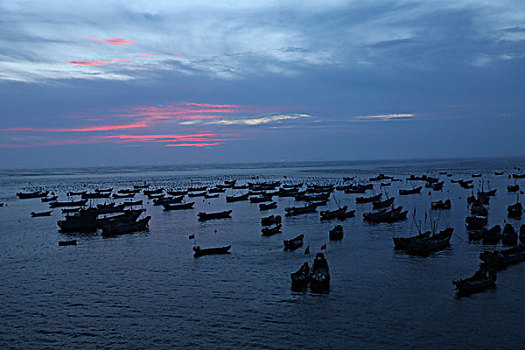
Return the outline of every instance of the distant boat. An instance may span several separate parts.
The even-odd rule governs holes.
[[[49,205],[50,208],[63,207],[83,206],[86,205],[87,201],[87,199],[83,199],[85,200],[71,201],[60,201],[50,202]]]
[[[295,216],[303,214],[311,213],[316,212],[316,205],[310,205],[312,204],[302,207],[293,207],[285,208],[286,213],[285,216]]]
[[[468,295],[485,290],[489,288],[494,287],[497,276],[495,271],[479,270],[471,277],[466,279],[462,279],[456,280],[452,282],[456,287],[458,295]]]
[[[167,190],[167,194],[173,196],[183,196],[188,194],[188,190]]]
[[[193,247],[194,255],[195,259],[196,258],[207,255],[230,254],[229,253],[231,246],[232,245],[228,245],[228,246],[213,248],[200,248],[200,246],[197,246]]]
[[[320,216],[321,220],[330,220],[338,218],[344,215],[346,212],[348,208],[348,206],[344,206],[340,208],[335,210],[329,211],[331,210],[322,211],[320,212]]]
[[[58,198],[58,196],[56,195],[49,197],[43,197],[41,198],[41,202],[49,202],[56,201]]]
[[[329,240],[331,241],[342,240],[343,238],[343,227],[340,225],[338,225],[329,231]]]
[[[431,209],[436,210],[447,210],[451,209],[451,203],[450,199],[446,199],[448,200],[442,201],[442,200],[431,202]]]
[[[81,196],[81,198],[86,199],[105,198],[109,198],[111,194],[110,192],[94,192],[92,193],[83,193]]]
[[[356,203],[368,203],[375,202],[380,200],[382,196],[382,193],[376,194],[378,195],[367,197],[356,197]]]
[[[70,192],[68,192],[68,196],[80,196],[88,192],[86,191],[80,191],[76,192],[72,191]]]
[[[53,211],[46,211],[42,212],[31,212],[31,216],[33,217],[37,217],[50,216],[52,212]]]
[[[151,218],[150,216],[146,216],[146,217],[142,219],[135,222],[129,222],[125,223],[119,222],[114,224],[110,224],[102,227],[102,237],[109,237],[141,231],[148,229],[148,224]]]
[[[215,187],[217,188],[212,188],[208,189],[208,193],[223,193],[227,190],[225,188],[221,188]]]
[[[248,200],[248,193],[245,194],[237,196],[226,196],[226,202],[234,202]]]
[[[195,202],[189,202],[187,203],[182,203],[178,204],[172,203],[163,203],[164,210],[168,211],[171,210],[178,210],[193,209],[193,204],[194,206]]]
[[[76,246],[77,244],[77,240],[69,240],[67,241],[60,241],[58,242],[58,246]]]
[[[276,209],[277,207],[277,202],[273,202],[268,204],[263,203],[259,205],[259,209],[262,211],[264,211],[272,209]]]
[[[466,218],[467,229],[471,230],[480,229],[481,229],[487,224],[488,220],[486,216],[470,216]]]
[[[265,228],[264,227],[261,231],[263,236],[267,236],[267,237],[271,236],[275,234],[281,233],[280,228],[281,230],[282,225],[280,224],[278,224],[273,227]]]
[[[507,186],[508,193],[509,192],[515,192],[519,191],[520,187],[518,184],[514,184],[516,185],[511,185]]]
[[[422,186],[417,187],[412,189],[400,189],[399,191],[399,195],[406,195],[417,194],[421,192]]]
[[[115,193],[111,196],[115,199],[133,198],[134,198],[135,194],[136,193],[131,193],[121,194]]]
[[[495,225],[495,226],[488,230],[485,229],[481,231],[481,237],[483,241],[483,244],[488,244],[493,245],[498,244],[502,236],[501,232],[501,228],[499,225]],[[472,238],[476,238],[478,237],[474,237]]]
[[[228,210],[226,211],[209,213],[203,212],[199,212],[198,215],[198,219],[201,221],[209,220],[214,219],[231,218],[231,216],[232,210]]]
[[[372,202],[372,208],[375,209],[379,209],[386,208],[392,206],[395,200],[395,197],[391,197],[383,201],[376,201]]]
[[[408,247],[406,251],[410,254],[414,255],[425,256],[444,249],[450,246],[450,239],[453,233],[454,229],[452,228],[447,228],[437,234],[432,235],[429,237],[411,241],[408,243]]]
[[[261,220],[261,224],[264,226],[270,226],[272,225],[281,223],[282,219],[283,218],[279,215],[275,216],[273,215],[271,215],[267,217],[263,217]]]
[[[519,202],[516,203],[511,205],[509,205],[507,209],[508,213],[508,218],[510,218],[517,219],[521,217],[523,213],[523,208],[521,203]]]
[[[207,190],[207,186],[203,186],[201,187],[190,187],[186,190],[189,192],[202,192]]]
[[[206,196],[207,192],[206,191],[198,192],[192,191],[188,193],[188,197],[202,197]]]
[[[394,237],[393,240],[394,245],[394,249],[403,250],[407,250],[409,246],[410,243],[417,240],[424,239],[430,237],[431,233],[430,231],[426,231],[428,232],[421,233],[418,235],[410,237]]]
[[[15,194],[20,198],[18,199],[26,199],[37,198],[46,197],[49,193],[49,191],[41,192],[43,191],[37,191],[33,192],[19,192]]]
[[[160,187],[162,188],[160,188],[149,190],[143,190],[143,194],[146,195],[159,194],[163,192],[164,188]]]
[[[204,197],[208,199],[214,198],[218,198],[219,197],[219,193],[214,194],[210,194],[209,191]]]
[[[504,228],[503,230],[502,237],[502,244],[505,246],[514,246],[518,244],[518,234],[517,234],[515,229],[512,225],[507,223]]]
[[[304,234],[300,234],[300,235],[292,239],[283,241],[285,251],[292,251],[297,249],[303,246],[303,242]]]

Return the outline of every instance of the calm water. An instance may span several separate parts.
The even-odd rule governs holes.
[[[55,208],[51,217],[31,218],[29,212],[48,208],[39,199],[19,200],[14,194],[20,190],[41,187],[55,191],[63,200],[67,191],[101,187],[125,188],[146,181],[154,186],[175,187],[217,183],[236,177],[241,184],[257,174],[261,180],[283,179],[322,183],[339,182],[343,176],[356,176],[363,179],[383,173],[405,179],[411,173],[437,175],[442,169],[453,173],[453,178],[469,178],[472,173],[483,172],[484,185],[499,189],[489,207],[489,224],[503,224],[507,205],[516,201],[516,195],[507,193],[506,186],[513,181],[504,176],[494,177],[494,170],[512,172],[514,165],[525,169],[524,159],[460,161],[377,162],[246,165],[211,167],[72,169],[0,171],[0,202],[6,203],[0,210],[0,348],[36,349],[51,348],[189,348],[218,349],[262,348],[273,349],[367,348],[498,348],[522,348],[525,337],[521,322],[525,314],[523,299],[525,264],[512,267],[498,274],[497,289],[457,300],[451,280],[472,275],[479,265],[479,253],[487,248],[479,243],[469,243],[464,224],[467,211],[466,196],[471,193],[446,179],[444,191],[397,197],[397,188],[411,188],[407,182],[397,183],[385,188],[390,195],[396,195],[396,203],[411,211],[417,206],[420,219],[432,200],[451,198],[453,210],[434,215],[440,227],[451,226],[455,229],[450,248],[427,258],[417,258],[394,252],[391,236],[415,233],[412,220],[394,224],[370,225],[362,222],[362,214],[370,209],[370,204],[355,204],[355,195],[336,192],[337,201],[356,210],[356,217],[343,222],[345,236],[342,242],[328,242],[328,231],[339,222],[320,222],[318,213],[283,219],[283,233],[267,238],[260,235],[260,217],[271,214],[283,214],[285,207],[293,205],[293,198],[277,198],[279,208],[265,213],[259,212],[258,205],[246,202],[226,203],[224,196],[204,201],[197,197],[194,210],[167,212],[146,202],[147,214],[152,216],[149,231],[105,240],[98,234],[76,235],[78,247],[57,247],[57,241],[69,238],[58,232],[56,222],[63,215]],[[282,241],[302,233],[314,252],[327,242],[326,252],[332,275],[331,291],[328,295],[295,294],[290,291],[290,274],[305,261],[304,248],[294,252],[283,252]],[[231,255],[193,259],[189,235],[194,233],[202,247],[232,244]],[[222,210],[233,209],[232,219],[198,223],[196,212]],[[326,208],[335,209],[337,203],[332,199]],[[243,190],[229,190],[226,194],[240,194]],[[480,187],[480,180],[475,179],[476,189]],[[523,189],[525,180],[518,180]]]

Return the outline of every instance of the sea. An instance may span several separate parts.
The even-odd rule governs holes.
[[[0,349],[397,349],[524,349],[525,339],[522,322],[525,316],[525,264],[516,265],[498,273],[497,288],[458,299],[452,281],[471,276],[480,266],[479,254],[484,251],[503,248],[469,241],[465,225],[468,210],[466,198],[479,190],[498,189],[489,206],[489,226],[509,222],[519,229],[522,221],[506,219],[506,207],[524,197],[506,190],[507,185],[517,183],[525,189],[525,179],[512,180],[508,175],[525,171],[525,158],[505,158],[501,159],[473,159],[286,163],[56,169],[32,169],[0,170],[0,277]],[[346,204],[357,215],[344,221],[320,221],[319,213],[284,218],[285,207],[301,205],[292,198],[276,198],[278,208],[261,213],[257,204],[246,202],[226,203],[225,195],[243,194],[246,190],[229,190],[215,199],[189,198],[196,204],[193,210],[165,211],[141,193],[135,199],[143,199],[146,212],[151,218],[148,230],[104,239],[100,233],[66,234],[59,232],[57,222],[64,216],[59,209],[53,209],[52,216],[32,218],[30,212],[50,210],[40,199],[18,199],[16,192],[40,189],[50,190],[66,201],[68,192],[112,187],[114,191],[147,182],[153,188],[185,188],[190,186],[213,185],[237,178],[237,183],[273,181],[313,184],[343,184],[343,177],[355,177],[360,183],[381,173],[404,180],[385,187],[376,186],[367,195],[381,193],[396,197],[395,203],[409,211],[408,220],[392,224],[369,224],[362,221],[363,213],[371,211],[371,204],[356,204],[355,195],[336,191],[327,205],[317,210],[335,209]],[[450,248],[426,257],[416,257],[394,251],[392,237],[416,235],[419,229],[429,230],[433,224],[439,229],[454,227]],[[295,292],[291,290],[290,274],[319,252],[325,253],[330,268],[331,284],[329,293]],[[433,191],[424,187],[420,195],[399,196],[397,191],[425,184],[406,180],[410,174],[439,176],[445,183],[442,191]],[[261,218],[271,214],[283,216],[282,233],[269,237],[261,236]],[[192,248],[196,243],[203,248],[231,245],[231,254],[194,258]],[[232,218],[199,222],[196,213],[219,211],[232,209]],[[283,251],[283,241],[304,233],[305,246],[293,252]],[[430,203],[439,199],[452,201],[452,210],[430,211]],[[328,241],[328,231],[338,224],[344,227],[343,241]],[[473,179],[474,189],[464,190],[450,179]],[[77,246],[57,246],[60,240],[77,239]],[[105,200],[92,200],[92,205]],[[307,245],[311,254],[304,254]]]

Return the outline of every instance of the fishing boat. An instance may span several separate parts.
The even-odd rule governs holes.
[[[473,179],[474,178],[478,178],[482,176],[482,174],[480,173],[476,173],[478,174],[473,174],[471,175]]]
[[[277,202],[271,202],[273,203],[265,204],[260,204],[259,207],[260,211],[263,211],[272,209],[276,209],[277,207]]]
[[[269,215],[271,216],[261,218],[261,224],[264,226],[269,226],[277,224],[280,224],[282,220],[282,218],[280,215],[274,216],[276,215]]]
[[[350,210],[352,211],[348,211],[344,213],[343,213],[337,217],[337,219],[343,221],[348,218],[351,218],[355,216],[355,210]]]
[[[505,175],[504,174],[504,172],[500,172],[496,171],[494,174],[497,176]]]
[[[421,233],[415,236],[409,237],[394,237],[393,240],[394,245],[394,249],[399,250],[407,250],[411,242],[418,240],[425,239],[431,236],[431,231],[426,231],[428,232]]]
[[[295,201],[324,201],[329,199],[330,195],[330,193],[310,194],[303,194],[299,193],[294,196]]]
[[[412,189],[400,189],[399,191],[399,195],[406,195],[417,194],[421,192],[422,186],[417,187]]]
[[[135,201],[125,201],[121,204],[124,205],[125,207],[141,205],[143,204],[143,200],[137,200]]]
[[[513,174],[512,177],[516,179],[520,179],[525,178],[525,173],[521,174]]]
[[[292,290],[301,290],[306,288],[308,284],[309,280],[310,270],[308,262],[305,262],[300,268],[299,270],[291,274]]]
[[[480,267],[486,269],[491,269],[496,271],[500,271],[508,267],[525,261],[525,246],[519,245],[508,249],[503,250],[487,251],[482,252],[479,257],[482,262]]]
[[[146,216],[146,217],[135,222],[125,223],[120,222],[118,223],[106,225],[102,227],[102,237],[111,237],[123,234],[133,233],[134,232],[146,230],[148,228],[148,224],[151,218],[150,216]]]
[[[497,244],[500,240],[502,236],[501,233],[501,229],[500,225],[495,225],[495,226],[488,230],[485,229],[481,231],[481,239],[483,240],[483,244],[488,244],[493,245]]]
[[[313,263],[309,278],[310,286],[311,290],[315,292],[319,292],[328,291],[330,284],[330,280],[329,267],[326,259],[323,253],[317,253]]]
[[[204,197],[207,199],[217,198],[219,197],[219,193],[214,194],[206,193]]]
[[[134,198],[135,194],[136,193],[121,194],[115,193],[111,196],[115,199],[133,198]]]
[[[436,234],[434,234],[426,238],[410,241],[408,244],[407,253],[412,254],[410,255],[426,256],[431,254],[442,250],[450,246],[450,240],[454,230],[453,228],[447,228]]]
[[[173,196],[183,196],[188,194],[188,190],[166,190],[167,194]]]
[[[442,201],[442,200],[431,202],[431,209],[434,210],[447,210],[451,209],[451,203],[450,199],[446,199],[448,200]]]
[[[146,188],[143,192],[144,195],[146,195],[159,194],[163,192],[164,188],[156,188],[158,189],[154,189],[148,190]]]
[[[277,192],[277,196],[282,197],[293,197],[299,194],[299,188],[279,188],[279,189]]]
[[[285,208],[286,213],[285,216],[295,216],[303,214],[311,213],[316,212],[316,205],[315,205],[310,204],[303,207],[293,207]]]
[[[83,209],[73,215],[65,216],[64,220],[60,220],[56,223],[59,227],[61,232],[86,232],[95,231],[98,227],[97,219],[98,213],[98,209],[92,208]]]
[[[332,241],[342,240],[343,238],[343,227],[340,225],[336,225],[334,228],[329,231],[329,240]]]
[[[194,255],[195,258],[208,255],[216,255],[227,254],[231,253],[229,251],[231,247],[231,245],[227,245],[229,246],[210,248],[200,248],[200,246],[195,246],[193,247]]]
[[[248,200],[248,193],[244,194],[236,196],[226,196],[226,202],[234,202]]]
[[[273,227],[270,227],[261,229],[261,232],[263,236],[267,236],[267,237],[271,236],[275,234],[281,233],[280,228],[281,230],[282,225],[280,224],[278,224]]]
[[[294,184],[283,184],[282,187],[286,189],[286,188],[291,189],[296,189],[300,188],[305,184],[303,183],[298,183]]]
[[[247,189],[250,187],[246,184],[242,185],[235,185],[231,188],[236,189]]]
[[[93,192],[91,193],[87,192],[81,195],[82,200],[83,199],[88,199],[105,198],[109,198],[111,194],[112,193],[106,192]]]
[[[348,206],[344,206],[340,208],[335,210],[328,210],[322,211],[320,212],[320,216],[321,220],[330,220],[335,219],[345,214],[348,208]]]
[[[303,244],[304,234],[300,234],[300,235],[292,239],[283,241],[284,245],[284,250],[287,251],[291,251],[295,250],[299,248],[304,245]]]
[[[231,216],[232,210],[229,210],[225,211],[208,213],[204,212],[200,212],[198,213],[198,217],[199,221],[202,221],[216,219],[231,218]]]
[[[67,241],[60,241],[58,242],[58,246],[76,246],[77,244],[77,240],[69,240]]]
[[[163,206],[165,211],[174,210],[180,210],[193,209],[195,202],[188,202],[186,203],[163,203],[162,206]]]
[[[519,191],[520,187],[518,184],[514,184],[516,185],[508,185],[507,188],[508,192],[515,192]]]
[[[367,197],[356,197],[356,203],[368,203],[375,202],[380,200],[382,196],[382,193],[376,194],[378,195]]]
[[[511,218],[516,219],[520,218],[523,212],[523,208],[521,203],[519,202],[516,203],[512,205],[509,205],[507,209],[508,213],[508,218]]]
[[[387,176],[381,173],[379,175],[375,177],[369,178],[369,181],[375,181],[390,180],[394,178],[393,176]]]
[[[50,202],[55,201],[59,198],[58,197],[57,195],[54,195],[50,197],[45,197],[41,198],[41,202]]]
[[[106,188],[102,189],[96,189],[93,191],[98,192],[112,192],[113,188]]]
[[[129,193],[135,194],[140,192],[140,189],[133,188],[135,189],[122,189],[118,190],[118,193],[121,194],[131,194]]]
[[[390,209],[382,209],[378,211],[374,212],[364,213],[363,216],[363,220],[368,222],[375,223],[393,223],[399,221],[406,220],[408,211],[402,211],[402,207],[400,205],[399,207]]]
[[[518,234],[517,234],[515,229],[511,224],[507,223],[504,228],[503,230],[502,237],[502,244],[505,246],[514,246],[518,244]]]
[[[127,210],[122,212],[115,215],[106,215],[97,217],[96,221],[98,228],[102,228],[107,225],[111,225],[126,224],[135,223],[139,216],[146,210],[142,209],[135,210]]]
[[[99,210],[99,214],[107,214],[119,212],[123,211],[125,207],[124,204],[116,205],[114,204],[116,203],[111,203],[108,205],[100,205],[102,204],[97,205],[97,209]]]
[[[20,198],[18,199],[26,199],[37,198],[46,197],[49,193],[49,191],[36,191],[34,192],[19,192],[15,194]]]
[[[71,201],[58,201],[50,202],[49,205],[50,208],[63,207],[83,206],[85,206],[87,202],[87,199],[83,199],[85,200]]]
[[[85,191],[77,191],[79,192],[72,191],[67,193],[68,196],[80,196],[88,192],[84,190]]]
[[[261,195],[263,196],[251,197],[249,202],[254,203],[271,202],[272,200],[272,196],[270,195]]]
[[[374,210],[386,208],[392,206],[395,200],[395,197],[390,197],[383,201],[376,201],[372,202],[372,207]]]
[[[225,188],[215,187],[216,188],[212,188],[208,189],[208,193],[223,193],[227,190]]]
[[[66,214],[71,213],[76,213],[78,212],[83,208],[79,207],[76,207],[72,208],[65,208],[61,209],[61,212]]]
[[[442,191],[444,183],[443,181],[439,182],[438,182],[431,185],[432,190],[435,191]]]
[[[495,286],[495,283],[497,276],[496,272],[491,270],[489,271],[480,269],[471,277],[463,279],[456,280],[452,282],[456,287],[458,296],[464,295],[468,295],[482,291]]]
[[[466,218],[467,229],[470,230],[482,229],[486,226],[488,222],[488,218],[485,216],[470,216]]]
[[[41,212],[31,212],[31,216],[34,217],[40,217],[47,216],[51,216],[52,211],[45,211]]]
[[[470,212],[472,216],[488,216],[488,210],[484,205],[477,203],[476,203],[472,205],[470,209]]]
[[[188,197],[205,197],[207,193],[206,191],[199,192],[191,191],[188,193]]]

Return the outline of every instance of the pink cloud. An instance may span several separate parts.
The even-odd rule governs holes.
[[[66,63],[73,65],[88,66],[103,66],[112,63],[128,61],[130,61],[130,60],[126,58],[121,58],[123,59],[103,60],[90,60],[70,61]]]
[[[141,53],[140,56],[153,56],[155,57],[166,56],[165,54],[161,54],[145,53]]]
[[[217,108],[224,108],[222,107],[231,108],[238,108],[241,106],[237,105],[233,105],[223,104],[224,105],[218,104],[214,104],[200,103],[184,102],[183,104],[190,106],[208,107]]]
[[[202,147],[209,148],[212,146],[214,146],[224,144],[223,142],[217,142],[213,143],[185,143],[175,144],[171,144],[163,145],[166,147]]]
[[[125,129],[140,128],[147,127],[148,125],[145,120],[140,122],[123,125],[118,125],[96,126],[77,128],[40,128],[22,127],[8,128],[4,129],[0,129],[0,131],[23,131],[46,132],[82,132],[101,131],[120,130]]]
[[[86,36],[86,38],[99,42],[108,44],[112,45],[116,45],[131,44],[136,42],[133,40],[127,40],[117,37],[113,37],[105,39],[103,38],[99,38],[91,36]]]

